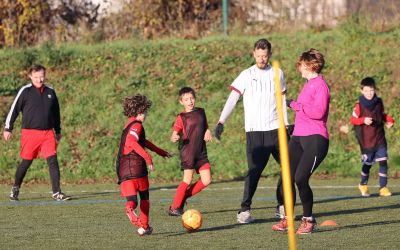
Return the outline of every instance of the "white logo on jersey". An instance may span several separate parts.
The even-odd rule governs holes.
[[[48,93],[48,98],[51,99],[53,97],[49,94]]]

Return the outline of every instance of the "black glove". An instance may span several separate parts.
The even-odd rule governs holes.
[[[294,100],[290,99],[287,99],[286,102],[287,107],[290,107],[290,103]]]
[[[291,136],[293,133],[294,128],[294,124],[290,125],[287,125],[286,127],[288,135]]]
[[[222,134],[224,129],[224,125],[222,123],[218,123],[215,129],[215,136],[219,141],[221,138],[221,134]]]

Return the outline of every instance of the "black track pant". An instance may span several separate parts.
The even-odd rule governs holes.
[[[303,216],[308,217],[312,216],[313,198],[313,193],[309,184],[309,180],[312,174],[324,159],[327,154],[329,146],[329,140],[320,135],[313,135],[309,136],[292,136],[289,143],[289,156],[292,182],[296,183],[303,208]]]
[[[271,153],[278,164],[280,163],[279,146],[278,137],[278,130],[274,130],[270,131],[266,131],[246,132],[246,140],[247,144],[246,149],[248,165],[248,172],[245,178],[244,191],[243,196],[243,200],[241,204],[241,211],[251,210],[250,209],[252,203],[252,199],[257,188],[258,183],[262,173],[264,169],[268,162]],[[277,197],[279,203],[282,199],[279,197]],[[281,185],[276,188],[281,188]],[[278,181],[278,185],[280,184]]]

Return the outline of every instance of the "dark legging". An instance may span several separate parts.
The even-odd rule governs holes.
[[[61,192],[60,187],[60,174],[58,162],[57,157],[57,155],[54,155],[47,158],[47,163],[49,167],[49,171],[52,185],[52,189],[53,193]],[[22,160],[18,167],[16,171],[15,180],[14,186],[19,188],[20,187],[27,172],[33,161],[34,160],[30,160],[22,159]]]
[[[289,154],[291,173],[292,182],[296,183],[303,208],[303,216],[308,217],[312,216],[313,198],[313,193],[309,184],[309,180],[312,174],[324,159],[327,154],[329,146],[329,140],[320,135],[312,135],[308,136],[294,136],[290,139],[289,146]]]
[[[27,172],[27,171],[31,165],[33,161],[34,160],[30,160],[22,159],[22,160],[18,167],[17,168],[15,176],[15,179],[14,186],[19,188],[20,187],[21,187],[23,180]]]

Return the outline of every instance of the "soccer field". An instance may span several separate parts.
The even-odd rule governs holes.
[[[150,222],[154,229],[151,236],[138,237],[124,212],[124,201],[119,195],[118,186],[113,184],[67,185],[63,190],[68,194],[73,196],[73,200],[65,202],[53,202],[50,197],[49,186],[43,185],[22,186],[19,202],[12,202],[8,200],[10,186],[0,185],[0,249],[216,249],[288,249],[287,233],[272,232],[271,227],[277,220],[274,216],[276,203],[275,198],[275,179],[261,179],[253,202],[252,215],[257,219],[251,224],[241,225],[236,222],[236,213],[240,205],[243,189],[243,182],[230,182],[214,183],[188,202],[187,207],[200,210],[203,215],[203,226],[198,232],[187,233],[181,224],[180,218],[167,216],[167,210],[175,192],[176,184],[151,185],[150,197],[151,203]],[[331,227],[318,227],[316,232],[309,235],[297,236],[297,249],[400,249],[400,241],[398,237],[400,226],[400,180],[389,179],[389,186],[393,194],[393,197],[378,197],[377,179],[370,180],[371,198],[361,198],[357,187],[358,179],[330,180],[319,180],[311,179],[315,198],[314,211],[318,224],[329,219],[335,220],[339,226]],[[296,210],[298,226],[301,207],[297,202]]]

